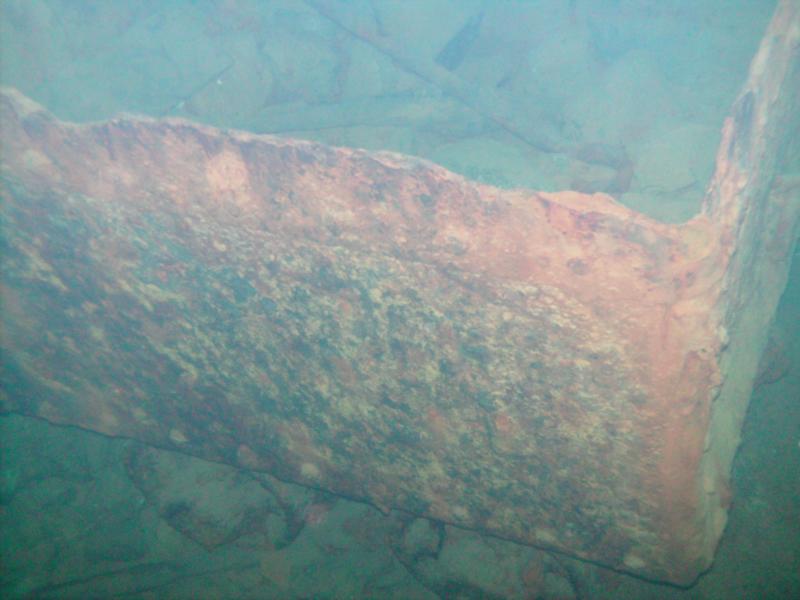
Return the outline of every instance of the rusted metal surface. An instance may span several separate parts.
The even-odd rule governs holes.
[[[122,119],[89,125],[63,123],[12,90],[2,96],[3,156],[3,408],[144,441],[372,502],[384,510],[398,508],[517,541],[559,550],[644,576],[687,584],[709,565],[726,517],[730,456],[725,440],[738,431],[759,355],[736,354],[742,381],[730,386],[725,354],[741,348],[738,311],[757,272],[774,281],[757,313],[768,320],[780,293],[797,226],[797,207],[790,194],[766,203],[777,125],[788,101],[782,74],[793,72],[798,35],[796,10],[786,3],[778,12],[765,44],[770,74],[757,63],[726,132],[706,210],[683,226],[659,224],[600,195],[501,190],[468,181],[432,164],[393,154],[373,153],[209,128],[177,120]],[[766,258],[752,238],[757,214],[789,224],[772,238]],[[717,405],[729,408],[730,423],[714,412]]]

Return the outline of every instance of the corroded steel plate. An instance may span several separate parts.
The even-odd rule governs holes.
[[[661,225],[600,195],[501,190],[469,181],[434,165],[394,154],[331,148],[318,144],[214,129],[177,120],[127,118],[87,125],[64,124],[13,90],[2,95],[3,159],[3,409],[140,440],[372,502],[383,510],[400,509],[514,540],[551,548],[646,576],[687,584],[710,564],[730,499],[726,481],[732,454],[759,354],[743,352],[737,331],[770,319],[780,290],[796,229],[797,209],[787,199],[766,203],[775,109],[783,84],[771,80],[776,69],[792,70],[791,14],[778,13],[766,51],[771,59],[770,75],[759,71],[758,62],[726,128],[715,179],[704,212],[684,225]],[[763,207],[761,219],[790,223],[773,241],[768,258],[756,252],[746,265],[733,258],[755,229],[742,203]],[[740,326],[743,291],[753,284],[756,264],[775,281],[752,320]],[[728,352],[736,352],[738,378],[729,379]],[[715,415],[717,404],[731,417]]]

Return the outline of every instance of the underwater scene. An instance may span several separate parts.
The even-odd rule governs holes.
[[[4,598],[527,600],[800,599],[800,1],[788,0],[0,0],[0,595]]]

